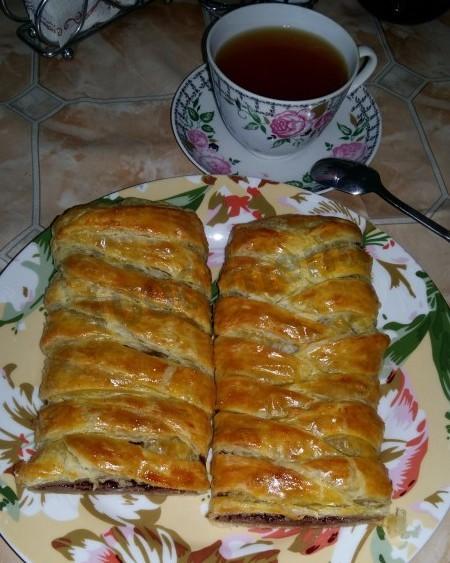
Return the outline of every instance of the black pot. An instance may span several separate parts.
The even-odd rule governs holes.
[[[436,18],[450,9],[450,0],[359,0],[361,5],[374,15],[383,20],[401,24],[416,24],[425,22]]]

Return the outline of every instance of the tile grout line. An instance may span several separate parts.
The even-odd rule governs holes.
[[[394,57],[390,46],[386,38],[384,30],[382,25],[379,19],[373,16],[378,37],[386,55],[390,65],[396,64],[396,61]]]
[[[18,114],[31,125],[31,130],[29,139],[31,156],[32,188],[31,223],[15,236],[8,240],[4,246],[0,249],[0,258],[6,262],[5,267],[10,263],[13,258],[9,255],[17,245],[21,244],[21,248],[17,249],[17,254],[32,240],[28,240],[32,234],[31,239],[35,237],[42,229],[39,224],[39,217],[40,213],[39,198],[40,190],[39,183],[38,140],[38,122],[11,104],[38,85],[38,55],[34,52],[31,57],[30,80],[30,84],[15,97],[2,104],[6,106],[11,111]]]
[[[35,122],[32,123],[31,140],[31,150],[32,172],[32,185],[33,187],[32,192],[33,196],[32,209],[32,223],[33,227],[40,228],[40,175],[39,152],[39,124]]]
[[[447,201],[448,201],[449,197],[444,195],[443,195],[431,206],[428,212],[431,216],[438,212],[441,206]]]
[[[33,231],[33,211],[34,205],[32,201],[31,220],[31,224],[11,238],[0,248],[0,259],[6,263],[4,265],[0,263],[0,272],[7,267],[11,260],[9,253],[12,249],[24,239],[26,240],[27,234]],[[28,122],[30,122],[30,118],[19,111],[12,105],[15,100],[18,99],[28,92],[31,91],[35,84],[36,79],[35,62],[35,57],[32,53],[29,75],[29,85],[22,90],[17,95],[12,98],[0,103],[0,107],[5,107],[9,110],[19,115]],[[32,178],[32,195],[34,192],[34,181]],[[26,246],[27,243],[25,243],[22,247]]]
[[[36,120],[32,119],[31,142],[31,154],[32,176],[32,224],[33,228],[40,228],[39,222],[41,213],[40,206],[40,174],[39,151],[39,124]],[[33,53],[32,63],[33,73],[33,86],[39,86],[39,61],[37,53]]]
[[[413,102],[414,98],[431,82],[430,78],[426,77],[402,64],[397,62],[392,52],[381,23],[376,17],[375,20],[378,37],[387,55],[390,62],[386,68],[391,69],[397,64],[423,81],[408,97],[397,96],[406,103],[416,129],[419,135],[420,142],[426,154],[430,164],[441,195],[436,202],[431,205],[426,213],[434,213],[449,195],[446,185],[439,167],[426,135],[424,131],[423,126],[417,113]],[[391,94],[396,94],[388,88],[384,87],[379,82],[386,73],[384,69],[377,78],[375,84]]]
[[[419,93],[431,82],[427,79],[417,73],[413,73],[422,79],[422,83],[417,86],[408,96],[404,96],[396,92],[387,86],[383,85],[381,81],[386,74],[395,66],[396,62],[392,64],[388,65],[386,70],[383,71],[374,83],[375,86],[381,89],[405,103],[419,137],[422,146],[433,171],[433,175],[438,186],[441,196],[427,209],[426,213],[434,213],[449,195],[447,188],[435,156],[433,152],[419,116],[414,105],[414,100]]]
[[[414,69],[408,67],[403,63],[396,61],[395,60],[395,64],[402,68],[404,71],[415,76],[417,78],[421,78],[424,82],[435,81],[435,79],[428,77]]]
[[[440,197],[430,207],[427,213],[434,213],[449,197],[438,165],[427,136],[413,103],[414,97],[431,81],[393,60],[391,49],[385,37],[384,30],[378,21],[377,26],[378,37],[387,57],[387,64],[373,84],[377,86],[402,100],[410,112],[415,128],[419,135],[420,142],[430,163],[441,193]],[[32,231],[41,230],[40,219],[40,198],[41,194],[39,148],[39,124],[67,106],[74,105],[78,103],[89,103],[103,105],[122,103],[161,101],[172,99],[173,94],[165,94],[135,97],[100,99],[88,97],[83,97],[66,100],[60,97],[39,83],[39,56],[33,53],[31,68],[31,85],[18,96],[23,96],[24,92],[36,87],[40,88],[61,101],[61,106],[37,119],[29,117],[18,110],[13,110],[27,120],[31,126],[30,134],[31,146],[32,192],[32,225],[28,227],[13,239],[17,244],[19,238],[25,238],[26,234],[30,235]],[[387,87],[378,83],[395,64],[403,67],[413,74],[423,79],[424,83],[413,90],[409,96],[403,96],[395,93]],[[405,217],[391,218],[372,219],[376,224],[414,224],[413,220]],[[442,181],[444,188],[444,192],[438,179]],[[10,241],[4,248],[12,246]],[[435,82],[442,82],[448,79],[442,79]],[[8,102],[0,105],[8,105]]]
[[[410,94],[407,100],[413,103],[415,98],[424,90],[429,83],[429,81],[424,79],[422,83],[423,84],[418,85]]]
[[[378,37],[387,56],[388,62],[386,66],[375,79],[374,84],[376,86],[405,103],[411,116],[414,126],[418,133],[420,141],[432,169],[434,177],[440,192],[440,197],[427,209],[426,214],[434,214],[449,196],[445,183],[435,157],[416,111],[413,101],[416,96],[425,88],[430,81],[430,79],[398,62],[395,59],[381,23],[376,17],[375,22]],[[382,79],[397,65],[421,80],[421,82],[407,97],[397,93],[381,83]],[[413,224],[415,221],[405,217],[396,218],[394,224]],[[388,224],[389,219],[379,219],[378,224]]]
[[[406,104],[408,103],[408,98],[404,97],[401,93],[396,92],[389,87],[381,83],[375,82],[374,81],[373,85],[396,98]]]
[[[442,196],[444,197],[448,197],[448,193],[445,182],[426,134],[422,123],[418,115],[412,100],[408,100],[407,104],[415,126],[418,133],[421,144],[424,149],[432,168],[434,176]],[[433,203],[430,208],[433,206]]]
[[[433,175],[439,189],[440,195],[436,201],[431,204],[429,208],[425,212],[425,214],[434,214],[439,208],[449,197],[446,187],[445,181],[443,179],[440,169],[423,128],[422,124],[414,106],[413,101],[414,98],[427,84],[426,80],[414,90],[408,98],[377,82],[372,84],[381,89],[405,103],[410,114],[415,128],[419,136],[420,142],[424,150],[430,165],[432,169]],[[383,221],[386,219],[380,219]]]
[[[388,61],[385,68],[380,71],[380,72],[373,81],[372,83],[378,86],[385,76],[390,73],[395,66],[397,64],[393,61]],[[371,82],[372,81],[367,82],[370,84]]]
[[[175,93],[168,93],[166,94],[154,94],[145,96],[127,97],[105,98],[98,98],[86,96],[76,97],[78,98],[72,98],[69,100],[64,99],[64,105],[66,105],[83,102],[86,103],[95,103],[103,105],[109,104],[137,102],[166,101],[173,99]],[[47,91],[53,94],[52,90]]]

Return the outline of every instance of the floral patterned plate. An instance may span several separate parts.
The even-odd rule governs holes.
[[[172,128],[178,143],[189,159],[205,173],[218,174],[237,174],[269,179],[294,185],[316,192],[324,191],[324,187],[314,182],[309,173],[311,167],[318,159],[330,156],[345,158],[367,163],[373,158],[379,145],[381,134],[381,117],[377,105],[365,87],[361,87],[346,98],[339,110],[320,137],[294,156],[265,158],[252,153],[244,147],[233,137],[224,124],[218,111],[210,82],[206,65],[202,65],[185,79],[174,96],[171,111]],[[246,128],[261,129],[280,143],[286,141],[283,135],[280,119],[273,119],[272,123],[265,123],[255,114],[249,115],[245,114]]]
[[[45,230],[15,258],[0,277],[0,532],[23,559],[37,563],[51,563],[67,561],[90,563],[166,563],[178,561],[185,563],[276,563],[298,562],[301,553],[312,563],[399,563],[408,561],[428,541],[450,505],[450,459],[448,455],[450,426],[450,378],[447,346],[450,339],[450,314],[446,303],[428,276],[406,252],[387,235],[344,206],[297,187],[245,177],[197,176],[177,178],[146,183],[111,195],[106,199],[134,196],[163,201],[195,210],[203,221],[210,246],[209,264],[215,277],[223,260],[224,247],[232,225],[268,215],[293,212],[339,216],[353,220],[362,229],[366,251],[374,257],[373,279],[381,304],[378,325],[392,337],[381,376],[382,394],[379,410],[386,426],[382,455],[393,483],[393,508],[406,510],[406,528],[401,537],[395,536],[387,527],[362,525],[356,527],[309,530],[298,528],[228,528],[213,526],[205,517],[209,496],[178,497],[126,494],[98,495],[17,493],[11,471],[12,464],[30,456],[34,447],[32,419],[40,405],[38,391],[43,358],[38,346],[44,319],[42,296],[53,269],[49,250],[50,232]]]

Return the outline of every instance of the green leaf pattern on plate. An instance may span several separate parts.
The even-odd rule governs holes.
[[[53,541],[53,547],[70,561],[77,561],[95,547],[110,557],[109,561],[136,561],[135,553],[149,561],[185,560],[194,563],[206,561],[222,562],[230,559],[242,563],[261,561],[274,562],[278,560],[277,544],[270,541],[254,541],[249,534],[229,537],[229,541],[220,540],[195,551],[173,531],[157,525],[161,512],[161,505],[153,499],[130,495],[118,495],[112,507],[108,498],[92,496],[87,501],[79,495],[60,495],[24,493],[19,499],[7,484],[0,482],[0,508],[14,520],[22,516],[34,516],[41,512],[51,518],[60,519],[62,512],[66,520],[77,519],[82,508],[98,519],[113,526],[100,536],[87,530],[77,529]],[[388,370],[405,362],[426,335],[430,336],[433,358],[445,396],[450,399],[449,349],[450,335],[450,315],[448,306],[429,277],[384,233],[371,225],[363,218],[336,203],[320,200],[309,194],[300,192],[289,198],[280,197],[280,203],[291,208],[293,212],[333,215],[349,218],[358,224],[364,234],[364,245],[374,259],[374,276],[377,288],[383,296],[378,326],[388,331],[392,341],[387,353]],[[10,325],[15,330],[23,330],[27,315],[41,305],[42,296],[53,270],[50,253],[50,230],[46,230],[17,257],[1,276],[0,293],[0,325]],[[1,420],[9,423],[0,429],[0,470],[7,473],[12,464],[30,454],[34,445],[30,422],[40,403],[37,390],[29,384],[14,385],[15,364],[5,362],[0,377],[0,408],[4,413]],[[220,188],[209,201],[205,230],[209,236],[220,235],[225,245],[232,224],[275,213],[270,201],[253,181],[241,178],[236,180],[242,188],[241,196]],[[408,559],[408,550],[411,545],[422,546],[432,530],[422,525],[411,523],[401,546],[396,545],[394,558],[392,545],[382,534],[370,533],[370,547],[375,561],[395,563]],[[342,552],[355,553],[366,540],[367,526],[341,530],[330,559],[331,563],[341,563]],[[197,182],[193,189],[159,200],[197,211],[207,195],[208,184]],[[450,500],[450,492],[442,487],[430,492],[417,509],[441,520]],[[201,112],[202,123],[207,125],[209,117],[207,112]],[[144,528],[136,528],[132,525],[134,521],[145,522]],[[135,190],[145,192],[148,186],[144,184]],[[450,431],[450,410],[447,414],[447,427]],[[215,266],[219,266],[223,255],[218,257]],[[121,196],[113,194],[107,198],[112,200]],[[21,280],[22,287],[16,287],[16,280]]]
[[[6,484],[0,479],[0,511],[7,511],[13,520],[19,520],[19,509],[18,498],[14,490]]]
[[[183,193],[176,196],[169,197],[161,200],[160,201],[186,209],[190,209],[194,211],[198,209],[202,202],[205,196],[205,194],[209,186],[208,185],[204,185],[189,191]]]
[[[450,312],[449,307],[431,279],[422,271],[417,271],[416,276],[424,281],[426,288],[427,301],[429,308],[428,312],[416,316],[410,323],[404,324],[393,321],[385,324],[382,328],[387,331],[392,331],[397,335],[387,350],[386,358],[399,365],[405,361],[420,343],[426,334],[430,334],[433,358],[445,396],[450,400]]]
[[[13,324],[15,331],[22,328],[20,322],[33,310],[41,305],[44,292],[53,270],[53,266],[49,248],[50,230],[48,229],[43,232],[17,256],[2,274],[2,284],[0,288],[0,327],[7,324]],[[21,288],[16,286],[16,280],[21,280]]]

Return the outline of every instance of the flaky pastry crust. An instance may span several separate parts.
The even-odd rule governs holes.
[[[209,488],[205,463],[212,435],[211,419],[215,401],[211,337],[210,274],[206,264],[208,249],[201,221],[193,212],[137,199],[126,199],[118,202],[88,204],[70,209],[53,223],[52,251],[57,271],[50,283],[45,296],[47,315],[40,346],[46,356],[40,393],[44,404],[37,417],[35,430],[36,452],[29,461],[17,464],[15,474],[18,487],[63,492],[93,491],[97,492],[150,491],[169,493],[196,493]]]
[[[378,375],[389,338],[376,330],[379,302],[371,283],[371,258],[362,247],[362,234],[355,223],[341,219],[316,216],[284,215],[234,226],[226,250],[226,259],[219,278],[219,299],[216,305],[214,321],[215,339],[214,350],[217,397],[213,444],[212,475],[212,497],[208,516],[211,520],[238,524],[314,526],[353,524],[381,520],[389,509],[391,485],[380,455],[384,426],[377,412],[379,393]]]

